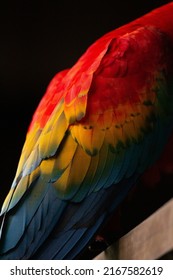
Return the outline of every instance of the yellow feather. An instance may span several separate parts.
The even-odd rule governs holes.
[[[76,124],[72,126],[71,125],[70,130],[71,134],[74,140],[79,143],[79,126],[80,125]]]
[[[76,192],[80,186],[85,177],[87,172],[90,165],[91,157],[85,153],[85,151],[78,145],[74,156],[70,165],[69,166],[62,175],[53,185],[57,190],[58,193],[61,198],[66,199],[72,197]]]
[[[43,180],[49,181],[51,178],[52,171],[55,163],[55,158],[48,158],[50,159],[46,159],[41,162],[40,168],[42,176],[45,179]]]
[[[31,174],[29,176],[29,185],[35,180],[37,179],[35,178],[38,178],[40,174],[40,166],[39,166],[34,170],[33,170]]]
[[[66,139],[57,155],[56,161],[54,167],[55,171],[58,170],[63,170],[69,165],[72,160],[76,150],[77,146],[77,144],[72,137],[71,134],[69,134]]]
[[[62,111],[62,114],[56,118],[55,117],[54,122],[52,127],[50,126],[46,127],[46,134],[43,130],[43,132],[39,139],[39,151],[41,155],[42,158],[47,157],[54,154],[56,151],[63,138],[68,126],[64,113]],[[58,130],[58,134],[57,132]]]
[[[21,156],[19,162],[16,173],[16,179],[22,171],[24,165],[26,161],[30,155],[35,146],[40,135],[41,131],[38,127],[38,125],[35,125],[31,132],[27,134],[27,137],[24,146],[22,150]]]
[[[115,148],[116,144],[117,146],[118,139],[115,134],[115,131],[117,129],[113,126],[111,127],[110,128],[106,130],[105,137],[105,142],[112,147]]]
[[[66,190],[68,189],[68,180],[70,172],[71,172],[70,169],[71,166],[69,165],[68,167],[61,176],[56,182],[52,183],[52,185],[56,188],[58,195],[61,199],[65,199]],[[67,198],[68,200],[68,197]]]
[[[77,141],[89,155],[95,155],[100,149],[103,143],[105,136],[105,131],[100,129],[98,126],[93,126],[95,127],[82,125],[78,124],[79,125],[73,125],[75,126],[71,127],[71,131],[73,138],[77,140]]]

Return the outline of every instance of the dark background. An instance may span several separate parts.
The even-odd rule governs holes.
[[[90,1],[59,1],[41,0],[28,1],[6,1],[0,8],[0,130],[1,150],[0,157],[1,161],[0,176],[0,204],[10,187],[14,176],[22,147],[25,139],[25,135],[32,115],[48,84],[55,73],[65,68],[71,67],[92,42],[104,34],[148,12],[152,9],[169,2],[156,0],[128,1]]]

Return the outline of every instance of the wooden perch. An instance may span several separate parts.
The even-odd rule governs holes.
[[[110,260],[114,259],[121,260],[135,260],[145,260],[158,259],[165,254],[173,250],[173,199],[171,199],[149,217],[140,224],[109,247],[103,252],[94,258],[100,260]]]

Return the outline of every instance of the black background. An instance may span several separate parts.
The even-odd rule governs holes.
[[[148,12],[152,9],[171,1],[146,0],[138,1],[114,1],[74,1],[57,1],[41,0],[28,1],[6,1],[0,8],[0,141],[0,158],[1,162],[0,175],[0,203],[4,198],[11,185],[14,176],[27,129],[33,113],[49,82],[55,73],[65,68],[71,67],[92,42],[104,34]]]

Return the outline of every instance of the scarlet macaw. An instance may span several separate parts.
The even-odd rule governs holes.
[[[29,128],[14,181],[3,205],[1,213],[3,220],[1,227],[0,259],[72,259],[79,258],[80,254],[107,219],[112,212],[117,207],[144,172],[158,160],[173,130],[173,1],[124,26],[110,32],[99,39],[86,51],[71,69],[60,72],[53,78],[34,115]]]

